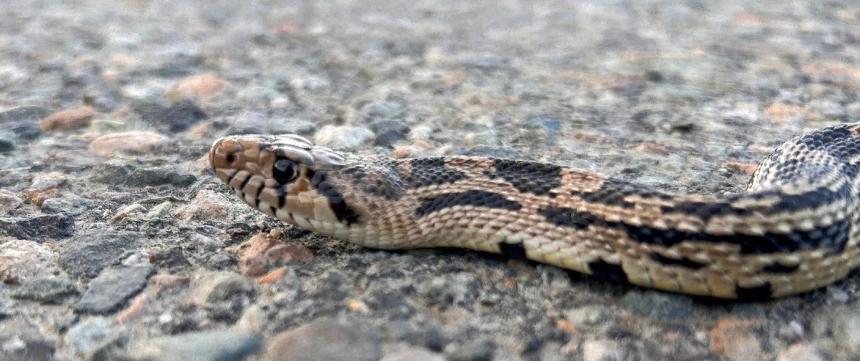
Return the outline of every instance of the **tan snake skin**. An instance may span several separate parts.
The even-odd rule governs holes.
[[[519,257],[601,277],[669,291],[722,298],[769,299],[811,290],[842,278],[860,263],[858,228],[858,171],[860,167],[860,123],[839,125],[812,131],[784,143],[759,165],[745,194],[720,198],[706,195],[674,195],[585,171],[548,164],[477,157],[449,157],[406,159],[365,158],[330,151],[295,135],[248,135],[224,137],[215,142],[208,155],[215,174],[249,205],[269,215],[299,227],[373,248],[461,247]]]

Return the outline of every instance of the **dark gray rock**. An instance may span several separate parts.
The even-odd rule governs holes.
[[[78,290],[74,282],[66,277],[41,277],[39,278],[29,279],[23,282],[12,294],[14,298],[37,301],[43,303],[57,303],[70,296],[77,294]]]
[[[161,127],[170,132],[181,132],[186,130],[197,123],[208,118],[207,114],[192,102],[188,100],[182,100],[165,108],[157,107],[148,107],[146,112],[142,114],[143,119],[161,125]]]
[[[98,232],[90,232],[79,235],[63,243],[59,251],[59,263],[61,268],[73,277],[95,277],[103,269],[115,263],[127,252],[136,249],[143,244],[140,237],[137,233],[127,232],[100,231]]]
[[[18,318],[19,319],[3,320],[0,324],[0,360],[9,361],[48,361],[55,360],[54,355],[56,342],[47,335],[43,334],[38,326],[25,320]]]
[[[377,102],[372,102],[365,104],[362,108],[362,112],[368,120],[372,123],[376,121],[396,118],[402,115],[405,111],[404,107],[399,103],[388,101],[381,101]]]
[[[13,151],[16,147],[17,143],[17,136],[13,132],[9,131],[0,131],[0,153],[5,153]]]
[[[219,330],[196,332],[160,337],[140,342],[130,348],[127,356],[134,359],[159,360],[180,360],[213,361],[241,360],[258,351],[261,346],[261,339],[253,332],[237,329],[228,329],[226,330]]]
[[[196,282],[195,288],[192,292],[192,301],[196,304],[205,306],[227,301],[237,297],[249,297],[254,294],[255,289],[252,281],[236,273],[223,271],[225,272],[215,272],[204,275]]]
[[[75,230],[73,217],[66,214],[54,214],[52,215],[43,215],[31,217],[18,217],[0,218],[0,234],[17,238],[38,241],[57,240],[73,236]]]
[[[119,160],[112,160],[95,165],[90,171],[89,181],[110,184],[115,184],[119,181],[125,181],[129,175],[136,167]]]
[[[479,296],[481,286],[477,276],[469,273],[456,273],[458,274],[434,277],[426,281],[420,283],[416,286],[418,293],[430,303],[434,305],[445,306],[457,305],[458,306],[467,306],[472,304]]]
[[[131,171],[126,178],[121,180],[123,184],[134,187],[169,185],[174,185],[179,187],[183,187],[194,183],[196,177],[192,175],[182,173],[176,166],[159,166],[161,167],[141,168],[137,168]]]
[[[106,269],[90,282],[87,289],[75,307],[75,311],[86,313],[106,313],[117,309],[144,287],[149,276],[154,272],[154,268],[148,264],[143,265],[125,266]]]
[[[75,216],[82,214],[90,207],[91,201],[89,200],[73,194],[66,194],[61,197],[45,199],[41,206],[41,210],[46,213],[54,213]]]
[[[18,138],[28,140],[38,137],[42,131],[39,128],[39,121],[51,112],[49,109],[37,106],[19,106],[0,113],[0,129],[9,130]]]
[[[376,330],[366,324],[328,319],[320,319],[288,331],[283,332],[272,337],[264,360],[269,361],[375,361],[382,358],[381,339]]]
[[[121,329],[115,325],[111,319],[107,317],[93,317],[89,318],[85,318],[68,329],[64,337],[64,342],[67,347],[67,351],[75,358],[85,358],[90,359],[88,355],[101,348],[110,340],[121,336]]]

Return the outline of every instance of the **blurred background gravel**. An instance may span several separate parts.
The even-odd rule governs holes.
[[[205,152],[217,136],[242,133],[297,133],[336,149],[398,157],[467,154],[539,160],[577,167],[670,190],[720,194],[741,192],[756,163],[778,144],[801,130],[860,119],[860,4],[855,2],[699,1],[244,1],[4,1],[0,14],[0,360],[240,360],[860,360],[860,276],[856,273],[826,289],[769,303],[718,302],[607,283],[551,267],[456,249],[376,252],[278,224],[235,200],[207,171]]]

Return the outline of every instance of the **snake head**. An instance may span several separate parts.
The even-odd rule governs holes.
[[[326,172],[342,168],[346,162],[342,155],[323,147],[316,146],[303,137],[295,135],[238,135],[221,138],[214,143],[209,152],[210,164],[216,176],[227,185],[248,204],[267,214],[307,229],[317,229],[312,222],[349,221],[349,217],[356,217],[343,212],[344,200],[326,181]]]

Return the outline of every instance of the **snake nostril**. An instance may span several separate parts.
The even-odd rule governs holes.
[[[230,153],[226,155],[226,160],[229,164],[230,163],[234,162],[236,158],[235,153]]]

